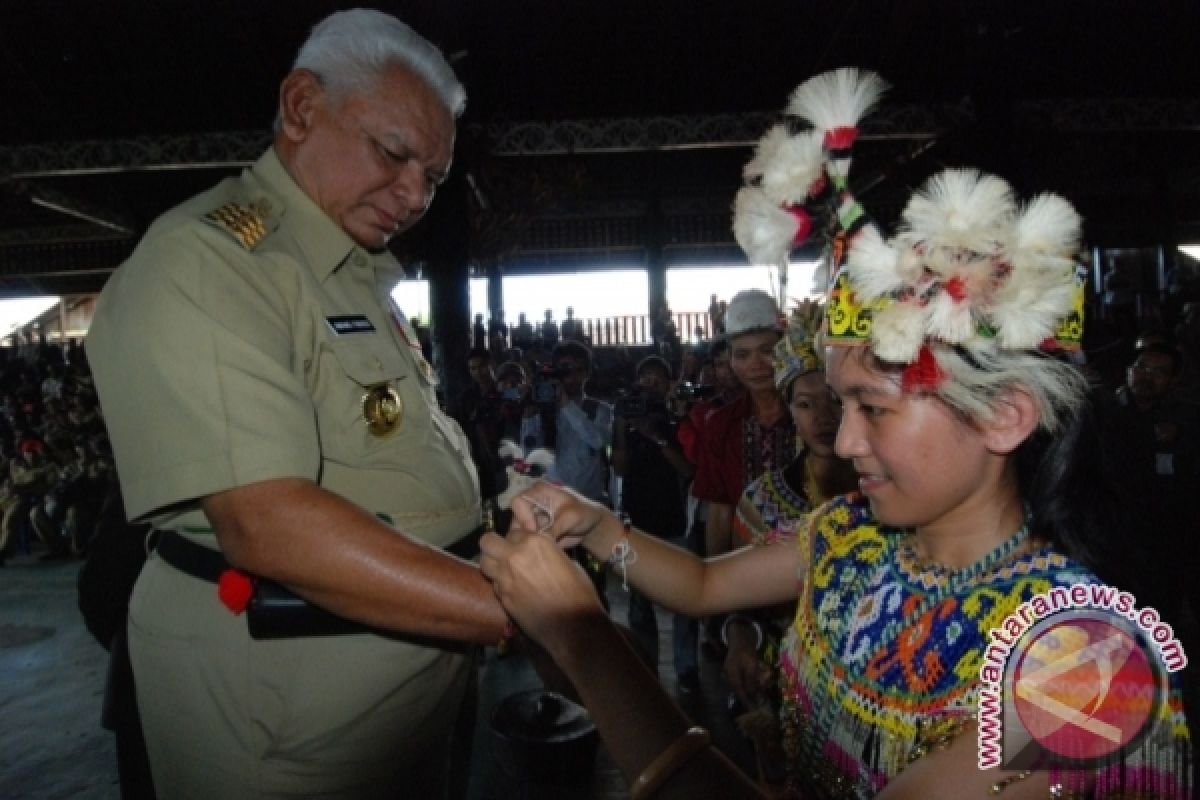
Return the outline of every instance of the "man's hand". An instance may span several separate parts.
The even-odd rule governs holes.
[[[512,505],[515,525],[529,530],[545,533],[558,542],[561,547],[568,548],[579,544],[600,525],[603,519],[613,517],[603,506],[588,500],[570,489],[545,482],[540,482],[533,487],[514,498]]]
[[[579,618],[605,614],[590,580],[579,565],[568,558],[551,536],[522,528],[512,528],[506,538],[487,533],[480,541],[481,553],[480,568],[492,583],[496,596],[524,633],[543,646],[558,660],[560,647],[568,638]]]
[[[728,620],[726,631],[728,649],[724,665],[724,677],[745,708],[750,709],[756,708],[761,702],[766,683],[770,678],[770,671],[757,653],[758,635],[754,627],[747,621],[735,618]]]

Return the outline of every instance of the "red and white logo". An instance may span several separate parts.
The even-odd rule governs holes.
[[[1022,727],[1036,743],[1053,756],[1071,760],[1100,760],[1129,745],[1144,731],[1157,712],[1164,695],[1163,677],[1135,630],[1113,615],[1094,611],[1074,611],[1048,618],[1034,627],[1013,660],[1011,678],[1013,705]]]

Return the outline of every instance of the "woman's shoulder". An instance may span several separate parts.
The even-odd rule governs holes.
[[[857,560],[865,558],[873,562],[889,551],[902,530],[883,525],[876,520],[866,499],[861,493],[855,492],[833,498],[813,510],[809,518],[809,537],[814,560],[830,557],[851,556]]]

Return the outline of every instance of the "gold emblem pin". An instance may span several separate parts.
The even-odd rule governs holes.
[[[403,415],[403,402],[397,391],[388,384],[381,384],[369,388],[362,401],[363,416],[367,423],[368,429],[373,435],[381,437],[391,435],[399,429]]]

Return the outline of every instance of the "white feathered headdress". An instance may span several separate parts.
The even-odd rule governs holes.
[[[1010,186],[1000,178],[967,169],[953,169],[935,175],[908,201],[898,233],[888,242],[874,232],[859,236],[849,249],[839,303],[844,317],[858,320],[854,330],[833,331],[831,338],[842,342],[868,340],[878,358],[892,363],[913,364],[919,360],[923,346],[930,344],[1011,350],[1070,349],[1077,348],[1082,296],[1075,258],[1080,246],[1081,220],[1071,205],[1057,195],[1045,194],[1020,207]]]

